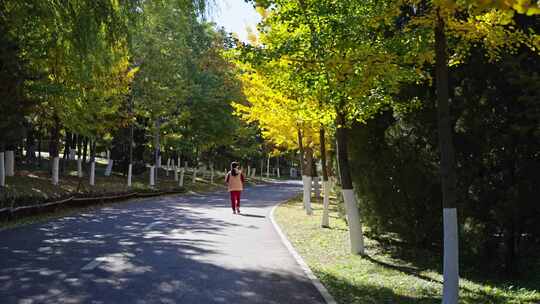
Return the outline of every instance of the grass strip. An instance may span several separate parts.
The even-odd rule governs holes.
[[[409,255],[405,258],[398,255],[395,251],[372,239],[366,238],[366,257],[350,255],[348,229],[344,220],[339,217],[335,202],[332,202],[330,210],[330,228],[321,228],[322,205],[318,203],[313,204],[314,214],[308,217],[303,209],[301,198],[295,198],[277,208],[275,215],[276,220],[293,245],[315,274],[339,303],[349,304],[358,303],[441,303],[442,277],[439,263],[441,256],[427,251],[417,250],[414,259]],[[467,276],[475,279],[461,278],[460,283],[460,303],[472,304],[487,303],[507,304],[540,303],[540,279],[538,274],[532,273],[533,277],[519,280],[498,280],[494,282],[490,278],[477,279],[482,276],[478,274]]]

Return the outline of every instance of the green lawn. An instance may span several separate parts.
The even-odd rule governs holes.
[[[330,220],[331,228],[320,228],[322,207],[319,203],[313,204],[314,216],[306,216],[299,197],[280,206],[276,211],[276,219],[293,245],[302,256],[315,274],[339,303],[441,303],[442,280],[440,262],[441,257],[437,254],[415,250],[416,255],[409,255],[405,258],[397,256],[394,251],[371,239],[366,239],[366,257],[349,255],[349,245],[347,225],[338,215],[336,205],[331,206]],[[478,279],[473,280],[460,279],[461,294],[460,303],[482,304],[487,303],[540,303],[540,275],[532,270],[531,276],[520,280],[509,281]],[[483,277],[478,274],[469,277]]]

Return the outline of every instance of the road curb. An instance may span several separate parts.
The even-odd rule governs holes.
[[[297,263],[302,269],[306,275],[319,292],[326,302],[328,304],[337,304],[337,302],[320,281],[313,273],[309,267],[302,258],[299,254],[294,248],[286,236],[277,223],[274,217],[274,213],[277,208],[286,202],[281,202],[273,207],[270,213],[270,219],[272,224],[274,228],[278,234],[282,242],[290,253],[293,256]]]
[[[63,205],[78,206],[96,205],[99,204],[127,200],[135,198],[143,198],[167,195],[176,194],[181,194],[187,192],[183,188],[182,190],[178,190],[154,192],[130,192],[113,195],[106,195],[89,197],[77,197],[71,196],[62,200],[49,202],[40,204],[30,205],[11,208],[6,208],[0,209],[0,220],[5,219],[11,220],[11,219],[53,211],[58,207]]]

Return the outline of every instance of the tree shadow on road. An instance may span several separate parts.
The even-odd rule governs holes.
[[[173,196],[139,200],[119,206],[114,205],[54,220],[48,223],[11,229],[3,232],[0,248],[0,298],[2,303],[69,303],[73,302],[114,303],[324,303],[313,286],[304,276],[285,269],[271,270],[245,269],[239,265],[227,267],[208,261],[209,256],[223,256],[224,252],[218,243],[200,238],[201,233],[211,238],[224,234],[226,229],[251,228],[244,223],[232,221],[228,218],[220,218],[219,208],[228,208],[221,192],[201,197],[189,197]],[[258,188],[255,193],[247,193],[248,198],[252,197],[249,208],[266,208],[291,195],[289,187]],[[252,214],[241,214],[247,217],[262,218],[266,216]]]

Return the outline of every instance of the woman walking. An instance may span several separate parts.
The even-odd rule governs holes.
[[[240,214],[240,195],[243,190],[244,178],[243,174],[239,168],[239,164],[236,162],[231,162],[231,170],[227,173],[226,178],[226,182],[228,186],[228,191],[230,192],[231,202],[231,206],[233,210],[233,214]]]

